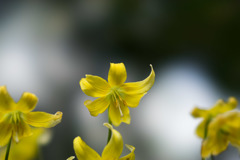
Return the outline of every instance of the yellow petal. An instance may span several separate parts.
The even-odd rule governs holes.
[[[227,112],[223,114],[221,114],[216,117],[209,123],[208,128],[208,132],[206,140],[204,140],[202,147],[202,157],[207,157],[212,154],[213,155],[217,155],[223,151],[226,150],[227,147],[229,142],[229,138],[230,134],[227,132],[229,131],[228,129],[229,127],[225,124],[229,122],[228,121],[229,116],[234,119],[234,118],[238,117],[236,116],[238,115],[233,112]]]
[[[154,83],[155,79],[155,73],[151,64],[151,72],[149,76],[145,79],[141,81],[128,83],[124,83],[121,87],[121,90],[126,93],[131,94],[135,94],[137,95],[146,93],[149,89],[150,90]]]
[[[127,155],[119,159],[122,160],[135,160],[135,156],[134,151],[135,151],[135,147],[134,147],[130,145],[127,145],[126,143],[126,147],[132,152]]]
[[[5,122],[7,121],[3,121],[1,122],[0,123],[0,129],[1,127],[0,136],[0,146],[6,146],[4,145],[8,144],[9,141],[12,135],[13,126],[12,125],[8,125],[10,124]]]
[[[103,113],[108,107],[110,103],[110,101],[106,98],[108,97],[103,97],[99,98],[93,101],[89,100],[86,100],[84,103],[84,104],[88,109],[91,115],[93,116],[97,116],[99,114]]]
[[[59,123],[61,122],[62,116],[62,112],[58,112],[54,114],[51,114],[43,112],[30,112],[26,114],[25,115],[25,119],[26,123],[27,123],[35,127],[40,127],[49,128],[53,127]]]
[[[111,121],[114,126],[119,126],[121,123],[121,112],[123,112],[118,109],[120,108],[116,108],[114,105],[110,105],[109,110],[109,117]]]
[[[234,107],[238,105],[237,99],[234,97],[229,97],[228,101],[229,105],[235,106],[232,108],[236,108]]]
[[[209,114],[207,113],[208,111],[207,110],[196,108],[198,107],[196,107],[192,110],[191,115],[196,118],[201,117],[205,117]]]
[[[106,80],[102,79],[101,77],[89,75],[86,75],[86,78],[82,78],[80,81],[80,86],[83,92],[87,95],[93,97],[100,97],[104,96],[108,93],[110,89],[110,85],[108,84]]]
[[[111,86],[121,85],[122,84],[126,81],[127,75],[126,69],[124,64],[122,63],[110,63],[110,67],[108,75],[108,81]]]
[[[121,107],[123,114],[122,118],[121,116],[121,121],[127,124],[130,124],[131,120],[129,108],[127,106],[123,106]]]
[[[206,158],[210,156],[212,152],[211,147],[212,149],[212,146],[214,145],[210,144],[211,143],[207,141],[209,140],[204,140],[203,144],[202,145],[201,152],[201,156],[204,158]]]
[[[130,124],[131,119],[130,116],[130,112],[128,107],[123,105],[117,106],[116,106],[112,104],[111,104],[109,108],[109,114],[110,120],[111,120],[113,125],[115,126],[119,126],[121,123],[122,122],[129,124]]]
[[[27,124],[22,120],[20,121],[16,124],[14,125],[13,129],[13,133],[12,138],[16,141],[14,142],[19,142],[22,138],[27,137],[32,135],[32,132],[30,126]]]
[[[122,98],[127,104],[127,106],[132,107],[136,107],[138,106],[141,99],[146,93],[138,94],[130,94],[126,92],[122,92],[121,96],[122,94]]]
[[[46,129],[42,128],[32,128],[33,135],[22,139],[19,143],[13,143],[11,147],[10,155],[9,156],[9,160],[33,160],[37,159],[37,155],[39,150],[39,147],[43,144],[39,143],[39,139],[45,134]],[[4,155],[4,152],[3,153]]]
[[[229,142],[228,143],[227,139],[220,139],[222,140],[218,140],[217,144],[212,148],[213,152],[212,150],[212,155],[216,156],[217,155],[221,153],[222,152],[227,149]]]
[[[0,110],[0,123],[4,117],[4,116],[6,113],[5,112],[1,112]]]
[[[110,141],[108,143],[105,147],[102,153],[102,158],[105,160],[115,160],[119,159],[120,156],[122,152],[123,148],[123,142],[121,134],[116,130],[114,129],[113,128],[109,123],[104,123],[104,125],[110,129],[111,129],[112,133],[112,135]]]
[[[226,138],[226,135],[225,137],[222,136],[218,137],[212,137],[212,139],[208,138],[210,139],[204,140],[202,147],[201,154],[203,158],[206,158],[210,156],[211,155],[217,155],[221,153],[222,151],[226,150],[227,146],[228,146],[228,142]]]
[[[218,100],[215,106],[209,110],[209,114],[212,114],[210,115],[215,116],[221,113],[224,113],[231,110],[235,109],[237,106],[237,101],[234,97],[230,97],[228,100],[228,102],[224,102],[224,101],[220,99],[221,100]]]
[[[196,133],[199,137],[204,138],[205,135],[206,125],[209,125],[206,123],[210,120],[206,119],[204,119],[198,126],[196,130]]]
[[[3,112],[9,111],[13,109],[15,107],[15,103],[11,96],[9,94],[7,90],[6,86],[0,86],[0,111]]]
[[[32,111],[35,107],[37,103],[38,99],[34,94],[26,92],[25,91],[22,95],[22,96],[18,102],[17,105],[17,109],[23,112],[28,112]]]
[[[101,158],[97,152],[95,151],[84,142],[80,137],[76,137],[73,142],[75,152],[78,159],[79,160],[101,160]]]
[[[72,156],[67,159],[67,160],[71,160],[75,159],[75,156]]]
[[[24,137],[26,137],[32,135],[31,129],[28,124],[25,123],[23,117],[24,116],[22,112],[17,111],[15,112],[10,112],[5,114],[1,120],[0,125],[1,130],[0,135],[0,139],[1,143],[0,145],[5,145],[9,139],[9,137],[11,137],[17,142]]]

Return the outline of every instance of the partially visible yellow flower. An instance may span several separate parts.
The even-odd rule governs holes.
[[[123,147],[123,142],[121,134],[116,130],[108,123],[104,123],[104,125],[110,129],[111,129],[112,133],[112,134],[111,138],[109,142],[105,147],[103,151],[101,156],[94,150],[85,143],[80,137],[76,137],[73,142],[75,153],[77,157],[78,160],[135,160],[135,155],[134,153],[135,147],[134,147],[130,145],[126,145],[127,148],[132,152],[128,154],[128,155],[121,158],[120,157],[122,153]],[[74,159],[74,156],[70,157],[66,160],[70,160]]]
[[[14,141],[17,142],[23,138],[32,135],[32,130],[30,126],[29,125],[36,127],[41,127],[48,128],[53,127],[59,123],[61,123],[60,122],[62,118],[62,112],[58,112],[55,114],[51,114],[43,112],[35,111],[37,112],[31,112],[35,107],[37,103],[38,99],[37,98],[34,94],[26,92],[23,93],[22,96],[18,102],[16,104],[14,101],[7,91],[6,86],[0,86],[0,141],[0,146],[6,145],[12,137]]]
[[[130,112],[128,107],[137,107],[141,99],[153,85],[155,80],[155,75],[152,65],[151,68],[151,72],[149,76],[144,80],[137,82],[127,83],[123,83],[126,81],[127,75],[126,69],[123,63],[110,63],[110,69],[108,75],[108,82],[100,77],[96,76],[88,75],[80,80],[80,84],[81,88],[86,95],[94,97],[101,97],[93,101],[89,100],[84,102],[89,111],[92,116],[96,116],[101,113],[103,113],[109,107],[109,115],[110,119],[115,126],[119,126],[122,122],[130,124]]]
[[[196,130],[196,134],[203,139],[206,132],[206,128],[208,124],[209,124],[211,120],[219,114],[221,114],[231,110],[237,107],[237,101],[234,97],[230,97],[228,100],[228,102],[225,102],[221,99],[217,101],[215,105],[211,108],[207,110],[205,109],[200,109],[196,107],[193,109],[192,113],[191,113],[193,117],[198,118],[200,117],[204,119],[203,120],[198,126]]]
[[[20,141],[22,142],[15,144],[17,143],[13,143],[11,147],[11,149],[8,160],[31,160],[36,159],[36,157],[38,154],[40,145],[43,145],[49,142],[50,138],[49,137],[50,132],[47,130],[43,128],[34,128],[32,129],[33,135],[25,138]],[[0,160],[4,160],[5,158],[6,147],[4,147],[0,152]],[[46,142],[46,136],[48,137]]]
[[[202,147],[202,151],[201,153],[203,158],[205,158],[211,155],[217,155],[226,149],[229,143],[230,142],[234,147],[235,145],[238,149],[240,146],[240,112],[236,111],[231,111],[219,115],[211,121],[208,128],[208,132],[207,137],[203,142]]]

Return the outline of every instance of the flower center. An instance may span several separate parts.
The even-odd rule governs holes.
[[[17,125],[18,124],[22,121],[23,117],[22,116],[23,113],[19,111],[14,111],[7,114],[7,119],[8,119],[10,123]]]
[[[112,93],[111,91],[112,95],[112,100],[116,108],[118,108],[121,116],[122,118],[124,115],[122,111],[121,106],[126,106],[126,103],[122,98],[118,90],[120,88],[112,88]]]
[[[12,111],[14,112],[10,112],[5,115],[5,122],[9,124],[8,125],[12,127],[13,131],[12,129],[13,134],[14,135],[12,135],[16,142],[20,141],[19,140],[18,136],[18,132],[19,132],[22,125],[24,119],[23,118],[23,113],[19,111]]]

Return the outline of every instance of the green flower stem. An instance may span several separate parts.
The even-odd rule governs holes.
[[[214,160],[214,156],[212,155],[211,154],[210,160]],[[200,159],[203,160],[207,160],[204,158]]]
[[[38,146],[37,156],[37,160],[43,160],[43,156],[42,151],[40,146]]]
[[[9,155],[10,151],[11,144],[12,138],[13,137],[11,137],[7,146],[7,148],[5,156],[5,160],[8,160]]]
[[[214,160],[214,156],[212,154],[211,156],[211,160]]]
[[[107,145],[110,140],[112,133],[111,129],[108,129],[108,134]],[[112,122],[110,118],[109,113],[108,114],[108,123],[112,125]],[[108,111],[109,111],[109,110],[108,109]]]

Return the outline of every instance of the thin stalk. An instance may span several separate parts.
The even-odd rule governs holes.
[[[43,156],[42,151],[40,146],[38,146],[37,159],[38,160],[43,160]]]
[[[212,154],[211,156],[211,160],[214,160],[214,156]]]
[[[108,134],[107,145],[110,140],[112,133],[111,129],[108,129]],[[108,123],[112,125],[112,123],[108,112]],[[109,108],[108,111],[109,113]]]
[[[5,156],[5,160],[8,160],[9,155],[10,151],[11,144],[12,138],[13,137],[11,137],[7,146],[7,148]]]

